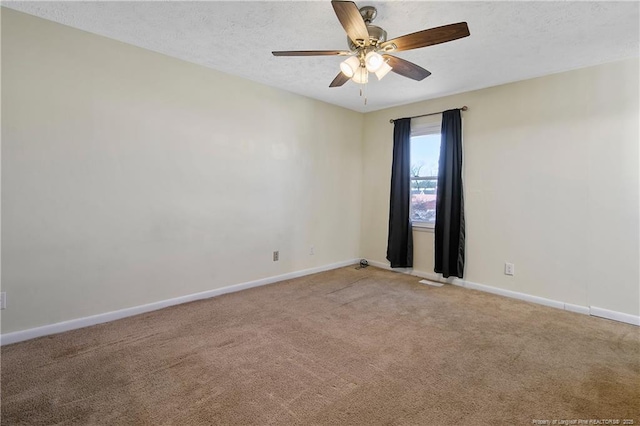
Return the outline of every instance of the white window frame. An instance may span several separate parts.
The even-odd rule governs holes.
[[[411,127],[411,138],[415,137],[438,134],[441,134],[441,123],[442,119],[440,115],[436,115],[438,116],[424,117],[412,120]],[[419,231],[433,232],[435,225],[428,222],[424,222],[412,221],[412,228]],[[437,176],[433,176],[416,178],[410,175],[410,180],[436,180],[436,193],[437,191]],[[410,195],[409,202],[411,207],[411,193]]]

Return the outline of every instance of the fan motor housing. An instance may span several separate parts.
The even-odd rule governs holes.
[[[371,45],[376,46],[386,41],[387,39],[387,32],[381,28],[375,25],[367,24],[367,29],[369,34],[370,40]],[[347,37],[349,47],[351,51],[356,51],[360,47],[356,45]]]

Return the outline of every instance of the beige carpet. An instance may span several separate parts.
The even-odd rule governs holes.
[[[640,328],[450,286],[438,288],[418,284],[419,279],[370,267],[361,271],[350,267],[207,300],[186,304],[123,320],[2,347],[2,424],[157,424],[284,425],[288,424],[529,425],[535,420],[632,419],[640,425]]]

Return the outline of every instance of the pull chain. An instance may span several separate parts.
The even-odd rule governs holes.
[[[362,83],[360,86],[360,91],[359,89],[360,95],[360,97],[364,97],[364,105],[367,105],[367,90],[368,80],[366,83]]]
[[[364,97],[364,105],[367,105],[367,94],[368,78],[367,81],[363,84],[361,85],[360,92],[360,96],[363,97]]]
[[[366,107],[367,103],[367,90],[368,80],[367,78],[367,83],[365,83],[364,88],[365,95],[364,96],[364,104]]]

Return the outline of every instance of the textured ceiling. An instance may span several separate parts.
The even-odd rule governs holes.
[[[329,1],[227,2],[1,2],[4,6],[231,74],[358,111],[364,112],[618,60],[640,55],[640,2],[420,2],[394,1],[382,2],[360,1],[357,6],[372,5],[378,9],[378,16],[373,23],[387,30],[389,39],[424,29],[462,21],[467,21],[472,36],[452,42],[396,54],[431,71],[431,76],[420,83],[391,73],[381,81],[373,78],[368,85],[368,105],[359,97],[359,85],[349,82],[340,88],[328,88],[329,84],[339,71],[340,57],[272,57],[271,50],[346,49],[346,37]]]

